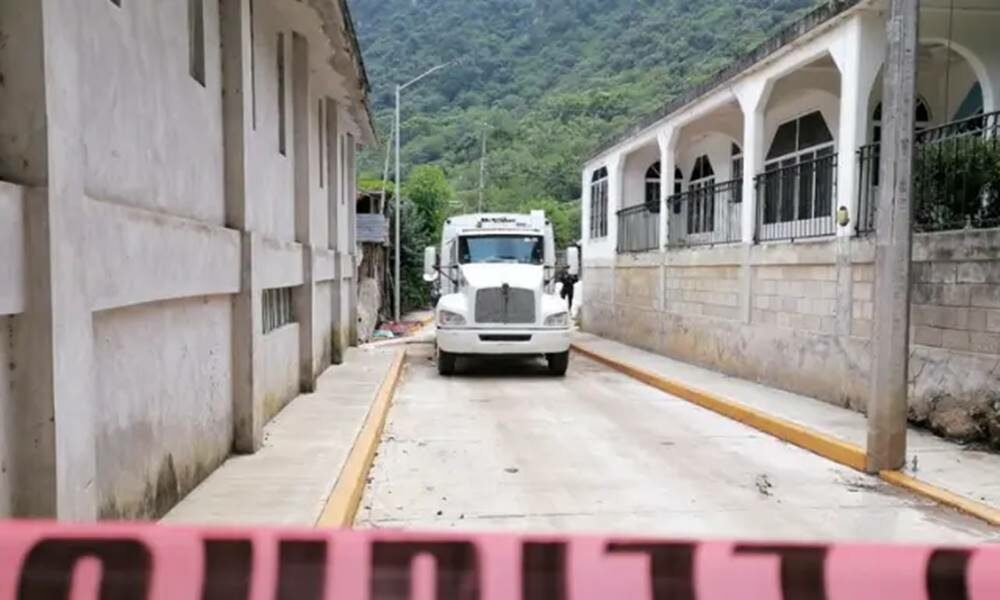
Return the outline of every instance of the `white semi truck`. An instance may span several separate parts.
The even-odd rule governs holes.
[[[545,355],[551,375],[561,376],[567,373],[571,319],[566,301],[556,293],[557,266],[553,230],[543,211],[533,211],[529,214],[475,214],[452,217],[445,221],[440,248],[427,247],[424,258],[424,280],[436,284],[440,296],[436,308],[438,371],[443,375],[454,374],[457,357],[475,355]],[[577,250],[571,247],[568,251],[569,270],[575,274],[578,264]]]

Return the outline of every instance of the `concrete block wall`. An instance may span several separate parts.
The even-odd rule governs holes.
[[[249,0],[224,0],[83,4],[69,0],[11,0],[0,7],[0,21],[20,23],[19,47],[0,46],[0,60],[8,85],[0,87],[0,129],[17,142],[0,146],[0,515],[72,518],[146,518],[161,515],[233,452],[252,452],[260,446],[262,426],[300,391],[310,391],[315,380],[351,342],[351,286],[356,260],[350,234],[354,190],[354,144],[371,140],[359,64],[351,57],[338,3],[328,0],[307,4],[257,0],[252,21]],[[265,334],[262,323],[264,289],[292,287],[295,302],[294,321]],[[278,152],[277,32],[286,34],[286,152]],[[192,77],[188,9],[204,6],[204,82]]]
[[[873,311],[874,245],[867,237],[809,242],[671,250],[619,258],[614,264],[587,263],[584,273],[583,329],[690,362],[862,411],[868,399]],[[923,234],[915,236],[913,256],[910,419],[952,439],[1000,444],[1000,272],[1000,230]],[[664,279],[659,302],[647,301],[648,290],[656,290],[661,271]]]

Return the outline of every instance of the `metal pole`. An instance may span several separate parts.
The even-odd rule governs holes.
[[[904,467],[906,457],[907,414],[912,213],[911,193],[914,151],[916,76],[919,18],[919,0],[891,0],[891,11],[887,30],[889,43],[883,94],[883,116],[881,148],[881,179],[877,215],[872,381],[868,405],[867,470],[872,473]]]
[[[478,212],[483,213],[483,201],[485,177],[487,130],[484,125],[483,137],[482,140],[481,161],[479,189],[479,195]]]
[[[386,146],[386,153],[384,165],[380,199],[378,213],[384,215],[385,213],[386,201],[386,186],[389,171],[393,145],[393,140],[395,137],[395,125],[394,123],[390,136],[390,140],[387,141]]]
[[[394,277],[394,319],[397,323],[401,319],[400,310],[401,298],[400,293],[401,247],[400,224],[401,220],[400,157],[400,97],[401,87],[397,84],[395,92],[395,206],[394,226],[395,230],[395,254]]]

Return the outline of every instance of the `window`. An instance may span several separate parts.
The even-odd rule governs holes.
[[[203,0],[188,0],[189,34],[189,73],[200,85],[205,86],[206,78],[205,53],[205,38],[204,7]]]
[[[262,311],[263,333],[267,334],[284,326],[295,322],[292,287],[268,289],[262,291]]]
[[[318,100],[317,123],[318,157],[318,165],[319,187],[322,189],[325,185],[325,140],[324,131],[325,127],[324,110],[324,99]]]
[[[744,174],[742,149],[734,143],[731,147],[731,179],[737,181],[743,179]]]
[[[255,132],[257,128],[257,112],[256,89],[256,58],[255,35],[255,23],[254,10],[255,0],[249,0],[249,4],[248,8],[249,14],[250,55],[251,94],[252,122],[252,127]]]
[[[679,167],[675,169],[673,193],[675,197],[673,205],[673,214],[681,214],[683,207],[682,201],[679,197],[683,192],[683,173]]]
[[[285,37],[283,33],[277,33],[277,89],[278,123],[278,142],[280,155],[287,156],[286,141],[286,119],[285,50]]]
[[[931,115],[928,107],[926,103],[923,99],[918,97],[915,109],[915,124],[917,132],[923,131],[929,127],[931,122]],[[876,107],[873,113],[873,118],[872,139],[873,143],[880,143],[881,139],[882,115],[883,107],[881,101]]]
[[[660,197],[661,165],[658,160],[648,168],[645,177],[645,205],[650,212],[659,213]]]
[[[591,185],[590,212],[590,237],[594,239],[606,237],[608,232],[608,217],[607,213],[608,203],[608,173],[606,168],[600,168],[593,173]]]
[[[464,236],[459,239],[458,251],[460,264],[477,263],[507,263],[540,265],[544,263],[544,249],[543,238],[539,236],[499,235],[484,235],[482,236]]]
[[[696,159],[690,178],[687,221],[688,227],[688,233],[705,233],[714,231],[715,201],[715,173],[708,155],[702,155]]]
[[[834,177],[836,162],[833,137],[821,113],[816,111],[782,124],[776,132],[765,163],[763,222],[768,224],[832,216]]]

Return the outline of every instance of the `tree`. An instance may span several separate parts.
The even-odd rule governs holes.
[[[447,216],[450,204],[455,194],[445,175],[444,171],[437,165],[422,165],[413,169],[407,178],[403,192],[403,196],[411,201],[415,209],[420,215],[422,225],[425,229],[425,234],[433,240],[439,239],[444,220]]]

